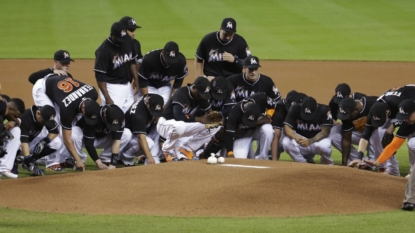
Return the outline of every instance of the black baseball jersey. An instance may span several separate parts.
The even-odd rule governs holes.
[[[289,107],[286,106],[290,104],[287,104],[285,100],[286,99],[279,99],[281,100],[277,101],[275,111],[273,116],[272,117],[272,121],[271,123],[274,129],[278,129],[282,130],[283,129],[284,121],[288,113]]]
[[[0,100],[0,116],[4,116],[6,112],[7,108],[7,100],[3,97],[2,96],[3,100]],[[2,123],[1,121],[0,123]]]
[[[74,120],[77,114],[81,113],[81,102],[85,99],[91,99],[96,101],[98,98],[98,93],[94,87],[79,81],[66,76],[50,75],[52,76],[46,76],[46,92],[47,96],[51,99],[51,101],[58,105],[60,109],[60,121],[61,126],[65,129],[71,129],[73,120]]]
[[[225,108],[229,107],[231,108],[237,103],[234,91],[232,90],[231,92],[230,90],[224,100],[217,100],[212,98],[210,101],[211,106],[213,111],[217,111],[222,112]],[[225,114],[224,116],[226,117]]]
[[[234,88],[235,93],[236,97],[236,101],[238,102],[256,93],[264,93],[276,102],[281,98],[281,94],[280,94],[278,89],[271,78],[267,76],[262,74],[258,74],[258,79],[253,83],[248,81],[245,76],[245,73],[240,73],[231,76],[227,78]]]
[[[302,119],[300,115],[301,109],[301,105],[292,105],[285,119],[284,124],[292,128],[298,134],[304,137],[309,138],[313,137],[321,131],[322,126],[332,126],[332,118],[331,114],[330,109],[327,105],[318,104],[316,111],[317,111],[316,118],[311,121],[307,121]]]
[[[113,84],[125,84],[132,81],[131,72],[131,63],[134,62],[137,56],[133,48],[133,43],[124,43],[120,45],[115,44],[111,40],[109,36],[98,48],[95,52],[95,64],[94,71],[100,73],[106,74],[106,80],[101,80],[101,81]]]
[[[211,108],[211,106],[208,101],[203,99],[199,100],[194,99],[191,95],[190,90],[191,84],[187,84],[187,86],[181,87],[174,92],[173,96],[169,100],[166,105],[163,112],[163,117],[168,120],[172,119],[176,120],[180,120],[192,122],[194,115],[198,109],[205,111]],[[182,110],[180,113],[174,114],[174,109],[175,105],[179,105]]]
[[[183,54],[179,52],[179,61],[174,64],[166,65],[162,58],[162,49],[154,50],[147,53],[143,58],[142,63],[138,72],[139,78],[139,88],[150,86],[157,88],[164,86],[171,86],[171,81],[175,80],[173,87],[177,89],[182,85],[184,77],[188,75],[188,70],[186,60]]]
[[[402,124],[399,127],[398,131],[397,131],[395,136],[396,136],[400,138],[408,138],[409,135],[415,132],[415,124],[410,124],[412,125],[405,123],[407,122],[399,122]]]
[[[55,134],[59,134],[58,124],[55,121],[55,125],[52,127],[48,127],[42,125],[37,122],[36,117],[36,112],[38,109],[38,107],[34,105],[29,109],[26,109],[24,113],[20,116],[21,124],[20,123],[21,136],[20,141],[23,143],[28,143],[30,142],[40,134],[43,129],[43,127],[46,127],[49,133]]]
[[[123,127],[118,131],[113,132],[108,129],[104,121],[104,110],[105,108],[109,108],[108,105],[103,105],[105,106],[101,106],[100,115],[98,118],[97,124],[92,126],[87,124],[86,123],[83,116],[76,124],[76,125],[82,129],[84,134],[84,138],[91,139],[93,140],[97,138],[101,138],[105,137],[109,134],[112,134],[112,139],[115,140],[120,140],[122,136],[123,131]]]
[[[237,64],[228,62],[223,60],[223,53],[226,52],[231,53],[235,57],[235,61],[239,62],[238,59],[243,59],[250,55],[251,55],[248,45],[244,38],[238,34],[234,34],[233,38],[228,42],[225,43],[221,41],[219,35],[219,31],[207,34],[201,41],[197,49],[196,54],[197,59],[204,60],[204,64],[203,73],[207,76],[222,76],[227,77],[233,74],[236,74],[242,71],[241,65],[239,68]]]
[[[337,104],[332,100],[336,97],[333,96],[329,103],[329,106],[332,114],[332,118],[335,120],[337,120],[338,104]],[[366,96],[365,94],[357,92],[353,92],[355,93],[352,93],[352,97],[351,98],[355,99],[353,100],[360,99]]]
[[[359,112],[358,116],[354,119],[346,120],[342,120],[342,129],[343,131],[347,131],[356,130],[361,131],[361,129],[356,129],[354,125],[354,121],[356,121],[360,119],[361,118],[366,118],[366,120],[372,106],[377,100],[378,97],[374,96],[368,96],[360,98],[362,99],[359,100],[362,101],[363,107],[361,111]]]
[[[125,127],[131,130],[131,132],[135,135],[139,134],[143,134],[147,135],[154,120],[154,118],[150,113],[145,103],[145,99],[149,96],[151,97],[154,94],[149,94],[144,96],[141,100],[136,101],[126,113],[125,118]]]
[[[243,115],[245,111],[243,105],[247,103],[241,101],[236,104],[230,111],[227,118],[226,117],[225,131],[229,133],[232,138],[236,139],[245,137],[245,136],[250,130],[255,129],[255,127],[251,128],[243,124]]]
[[[139,41],[135,39],[132,40],[133,48],[134,50],[137,55],[135,58],[135,62],[137,63],[141,62],[141,61],[143,57],[141,49],[141,45]]]
[[[50,74],[53,74],[54,69],[52,68],[46,68],[48,69],[41,70],[31,74],[28,79],[30,83],[34,84],[38,81],[37,80],[41,79]],[[71,74],[69,73],[67,73],[68,76],[72,78],[73,78]]]
[[[378,101],[384,102],[388,105],[390,110],[390,114],[388,118],[394,119],[399,110],[399,106],[400,102],[406,99],[410,99],[415,100],[415,86],[414,84],[410,84],[405,86],[393,88],[389,90],[383,94],[378,98]]]

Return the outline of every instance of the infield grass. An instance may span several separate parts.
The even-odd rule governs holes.
[[[254,2],[249,0],[222,0],[198,1],[190,0],[160,1],[74,0],[67,2],[55,0],[40,0],[34,1],[14,0],[12,1],[0,1],[0,45],[0,58],[52,58],[54,52],[60,49],[68,49],[74,59],[87,58],[94,58],[94,51],[109,34],[112,23],[127,15],[132,16],[142,28],[136,31],[136,37],[141,42],[143,54],[153,49],[162,48],[166,42],[173,40],[179,44],[180,50],[189,59],[193,59],[197,46],[204,35],[219,29],[222,19],[226,17],[234,17],[237,22],[237,30],[247,41],[253,54],[262,59],[297,60],[361,60],[384,61],[415,61],[415,1],[409,0],[298,0],[294,1],[278,0],[259,0]]]

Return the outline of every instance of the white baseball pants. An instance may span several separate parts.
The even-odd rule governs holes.
[[[15,137],[11,140],[10,140],[5,143],[3,148],[6,150],[7,154],[6,154],[1,158],[0,159],[0,173],[3,172],[12,170],[16,156],[18,150],[19,150],[21,143],[20,139],[21,135],[21,131],[19,127],[15,127],[10,130],[10,133]]]
[[[115,105],[116,105],[121,108],[124,113],[129,109],[134,102],[134,92],[130,82],[129,82],[125,84],[115,84],[107,83],[107,90],[109,95],[113,101]],[[106,101],[101,91],[100,92],[101,102],[101,106],[106,105]]]
[[[234,140],[233,147],[234,157],[244,159],[251,158],[249,159],[254,159],[268,160],[268,154],[274,135],[274,131],[271,124],[265,124],[260,127],[253,130],[246,137]],[[256,157],[251,144],[254,141],[258,141],[259,148],[257,149],[258,154]]]
[[[326,164],[330,165],[334,164],[333,160],[331,159],[331,155],[332,151],[331,142],[330,138],[325,138],[308,146],[309,147],[303,147],[298,144],[295,140],[288,137],[289,136],[284,136],[282,143],[284,149],[291,157],[295,162],[304,162],[302,163],[310,162],[314,162],[314,158],[316,154],[321,155],[320,162],[322,164]]]
[[[171,89],[173,89],[169,86],[164,86],[159,88],[151,87],[153,86],[148,86],[148,93],[157,94],[161,96],[162,96],[163,100],[164,100],[164,104],[166,104],[170,97]],[[140,91],[137,94],[137,99],[140,100],[143,96]]]
[[[38,163],[46,165],[46,167],[49,167],[58,164],[61,162],[60,149],[65,146],[63,146],[63,143],[59,135],[51,141],[48,145],[51,148],[56,150],[55,152],[36,161]],[[47,130],[44,126],[40,134],[29,143],[30,152],[31,150],[32,152],[36,145],[39,141],[47,136],[49,132]]]

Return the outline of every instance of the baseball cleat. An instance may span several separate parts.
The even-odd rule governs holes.
[[[175,156],[172,154],[168,152],[163,152],[163,154],[165,158],[166,162],[170,162],[177,161],[177,156]]]
[[[415,206],[415,204],[407,202],[403,203],[403,204],[401,208],[403,210],[411,211],[414,210]]]
[[[178,150],[178,152],[184,155],[188,160],[192,160],[193,158],[193,152],[191,151],[189,151],[183,148],[184,147],[179,147]]]
[[[19,178],[17,177],[19,176],[15,174],[8,170],[3,172],[2,173],[1,171],[0,176],[4,176],[8,178],[15,179]]]
[[[53,171],[64,172],[65,170],[66,169],[62,168],[60,164],[57,164],[50,166],[45,169],[48,171]]]

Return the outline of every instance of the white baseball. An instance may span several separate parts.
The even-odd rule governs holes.
[[[208,159],[208,161],[207,159],[208,164],[216,164],[217,162],[217,158],[216,158],[214,153],[211,153],[211,155]]]
[[[224,164],[223,163],[225,162],[225,158],[223,157],[219,157],[218,159],[218,163]]]

